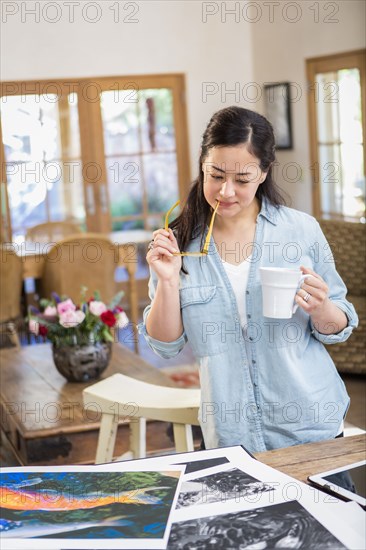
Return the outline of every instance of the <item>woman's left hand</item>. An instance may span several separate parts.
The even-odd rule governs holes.
[[[329,301],[328,294],[329,290],[327,285],[320,275],[319,275],[309,268],[301,266],[300,269],[304,275],[312,275],[305,279],[295,297],[296,302],[304,311],[310,315],[317,314],[321,312],[325,308]]]

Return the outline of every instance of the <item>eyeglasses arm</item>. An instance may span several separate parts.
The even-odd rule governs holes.
[[[208,254],[209,246],[212,234],[215,216],[220,203],[217,199],[217,203],[212,214],[208,230],[202,251],[203,252],[187,252],[175,253],[175,255],[186,256],[184,255],[191,256],[195,256],[193,255],[199,256]],[[169,223],[169,217],[171,213],[180,203],[179,199],[169,210],[166,214],[165,219],[164,229],[168,231]]]
[[[168,211],[166,214],[165,219],[164,229],[167,230],[168,230],[169,224],[169,217],[172,211],[180,204],[180,200],[178,200]]]
[[[212,215],[208,231],[206,237],[204,245],[202,251],[203,254],[207,255],[209,250],[209,246],[211,238],[213,227],[215,216],[220,203],[217,199],[217,203],[215,207]]]

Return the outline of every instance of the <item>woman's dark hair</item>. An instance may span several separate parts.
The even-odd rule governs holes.
[[[202,169],[202,164],[208,154],[210,149],[214,147],[225,147],[246,144],[249,153],[258,158],[261,170],[268,172],[266,178],[257,190],[256,196],[261,203],[263,197],[275,206],[285,205],[286,202],[272,176],[272,164],[275,160],[275,140],[272,126],[265,117],[253,111],[236,106],[232,106],[216,112],[212,117],[203,135],[199,163],[199,175],[193,182],[186,201],[181,213],[170,225],[173,230],[177,230],[177,239],[180,250],[185,250],[191,239],[201,234],[201,245],[203,240],[205,228],[213,211],[204,196],[203,189],[204,175]]]

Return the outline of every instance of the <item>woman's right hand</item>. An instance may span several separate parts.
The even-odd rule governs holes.
[[[182,260],[180,255],[174,255],[174,252],[179,252],[178,244],[172,230],[159,229],[153,232],[153,237],[152,245],[148,251],[146,258],[149,265],[154,271],[160,280],[171,281],[178,279],[181,268]]]

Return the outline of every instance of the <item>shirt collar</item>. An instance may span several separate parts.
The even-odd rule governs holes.
[[[278,209],[277,207],[273,205],[264,197],[262,199],[261,211],[260,209],[259,215],[264,217],[270,222],[274,225],[277,225]]]

